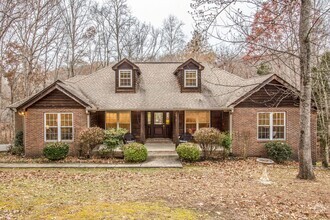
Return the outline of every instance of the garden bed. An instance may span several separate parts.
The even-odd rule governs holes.
[[[8,153],[4,152],[0,154],[0,163],[89,163],[110,164],[122,164],[126,162],[122,159],[116,158],[101,158],[94,156],[93,157],[88,159],[69,156],[66,158],[62,160],[56,161],[51,161],[44,157],[36,158],[26,158],[22,156],[12,155]]]

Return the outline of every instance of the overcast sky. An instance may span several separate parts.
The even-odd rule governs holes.
[[[189,41],[189,39],[193,30],[193,25],[194,23],[192,18],[188,11],[192,11],[190,7],[191,0],[127,0],[128,4],[131,10],[133,15],[137,17],[139,20],[144,21],[148,23],[150,22],[153,26],[158,27],[162,25],[163,20],[171,14],[174,15],[184,22],[184,31]]]

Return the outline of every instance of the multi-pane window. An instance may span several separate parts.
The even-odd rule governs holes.
[[[209,127],[210,125],[210,112],[208,111],[186,111],[185,115],[186,131],[187,132],[192,134],[197,130],[204,127]]]
[[[71,113],[45,113],[45,140],[48,141],[69,141],[73,140],[73,114]]]
[[[285,113],[283,112],[278,112],[272,113],[274,112],[270,112],[268,113],[258,113],[258,139],[263,140],[284,140],[285,138]]]
[[[119,70],[119,87],[132,87],[132,70]]]
[[[116,128],[124,128],[130,131],[131,120],[131,116],[130,112],[108,112],[106,113],[105,124],[106,129]]]
[[[197,70],[185,70],[184,73],[184,86],[187,87],[197,87],[198,85],[198,75]]]

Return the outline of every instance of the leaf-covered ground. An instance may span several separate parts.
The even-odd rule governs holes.
[[[263,185],[258,182],[263,168],[252,159],[245,161],[231,161],[212,163],[201,163],[194,165],[187,165],[182,169],[21,169],[0,169],[0,219],[330,219],[330,171],[317,168],[316,173],[317,181],[304,181],[296,179],[297,165],[293,163],[286,165],[274,165],[269,168],[269,176],[274,183],[270,185]]]

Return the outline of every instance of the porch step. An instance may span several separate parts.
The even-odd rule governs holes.
[[[150,143],[166,143],[173,144],[172,140],[168,138],[148,138],[145,143],[147,144]]]
[[[168,157],[179,158],[177,153],[174,151],[152,151],[150,152],[149,150],[148,155],[148,157],[159,157],[163,158],[164,157]]]

